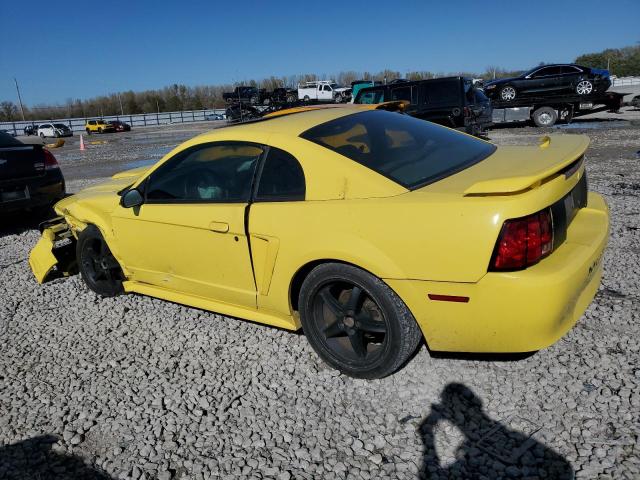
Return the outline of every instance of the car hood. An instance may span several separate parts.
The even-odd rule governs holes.
[[[77,193],[66,198],[58,202],[55,206],[56,212],[61,215],[65,215],[70,214],[84,221],[86,217],[78,212],[87,208],[93,210],[99,210],[106,213],[111,212],[119,203],[120,197],[117,193],[136,182],[151,166],[145,166],[121,172],[115,174],[107,181],[101,182],[81,190]]]

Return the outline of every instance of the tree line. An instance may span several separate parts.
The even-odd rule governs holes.
[[[273,76],[259,80],[250,80],[234,84],[191,86],[176,84],[159,89],[136,92],[130,90],[96,97],[85,100],[69,98],[64,104],[52,105],[39,104],[29,107],[23,104],[25,120],[38,120],[62,118],[79,118],[175,111],[219,108],[225,105],[222,94],[241,84],[272,90],[279,87],[295,88],[300,82],[331,78],[341,85],[349,85],[353,81],[361,79],[386,82],[399,78],[418,80],[442,77],[446,74],[427,71],[413,71],[402,73],[391,69],[375,73],[367,72],[344,71],[332,76],[313,74],[306,74],[277,77]],[[619,76],[640,75],[640,45],[616,49],[607,49],[601,52],[581,55],[577,58],[575,63],[597,68],[609,68],[612,74]],[[496,66],[488,66],[483,73],[471,72],[456,72],[448,75],[461,75],[474,78],[493,79],[519,75],[520,71],[507,70]],[[1,101],[0,106],[0,121],[15,121],[23,119],[18,105],[11,101]]]

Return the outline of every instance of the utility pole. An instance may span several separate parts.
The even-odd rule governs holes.
[[[23,121],[25,121],[25,116],[24,112],[23,105],[19,89],[16,77],[14,77],[15,87],[16,85],[17,94],[19,102],[22,118]]]
[[[118,99],[121,111],[121,115],[124,116],[123,107],[121,100],[121,97],[119,91],[118,94]]]

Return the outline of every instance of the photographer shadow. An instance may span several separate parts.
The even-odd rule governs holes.
[[[28,479],[57,480],[113,480],[110,476],[86,464],[79,456],[60,454],[52,450],[52,446],[58,439],[51,435],[43,435],[12,444],[0,447],[0,479],[7,480],[24,480]]]
[[[534,438],[534,434],[539,430],[534,424],[524,419],[518,418],[509,423],[517,424],[530,433],[523,433],[488,417],[482,407],[482,402],[466,385],[451,383],[445,387],[441,394],[441,403],[433,405],[429,414],[422,422],[418,430],[424,444],[420,478],[425,480],[448,479],[491,479],[499,477],[506,478],[544,478],[558,480],[570,480],[574,478],[573,469],[569,462],[558,453]],[[453,458],[446,466],[438,454],[438,441],[441,435],[447,436],[441,429],[443,420],[451,424],[465,437],[456,450]]]

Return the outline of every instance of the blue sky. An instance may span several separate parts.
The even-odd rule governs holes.
[[[68,98],[85,98],[119,91],[158,88],[174,83],[190,85],[229,83],[246,79],[306,73],[330,74],[345,70],[377,72],[386,68],[402,71],[427,70],[436,72],[483,71],[489,64],[511,69],[526,69],[540,62],[571,62],[578,54],[637,44],[640,40],[640,0],[619,0],[609,5],[600,0],[474,1],[463,0],[435,1],[289,1],[167,1],[103,0],[54,2],[37,0],[25,2],[0,1],[0,100],[17,101],[12,77],[17,76],[24,102],[30,106],[43,103],[62,103]]]

